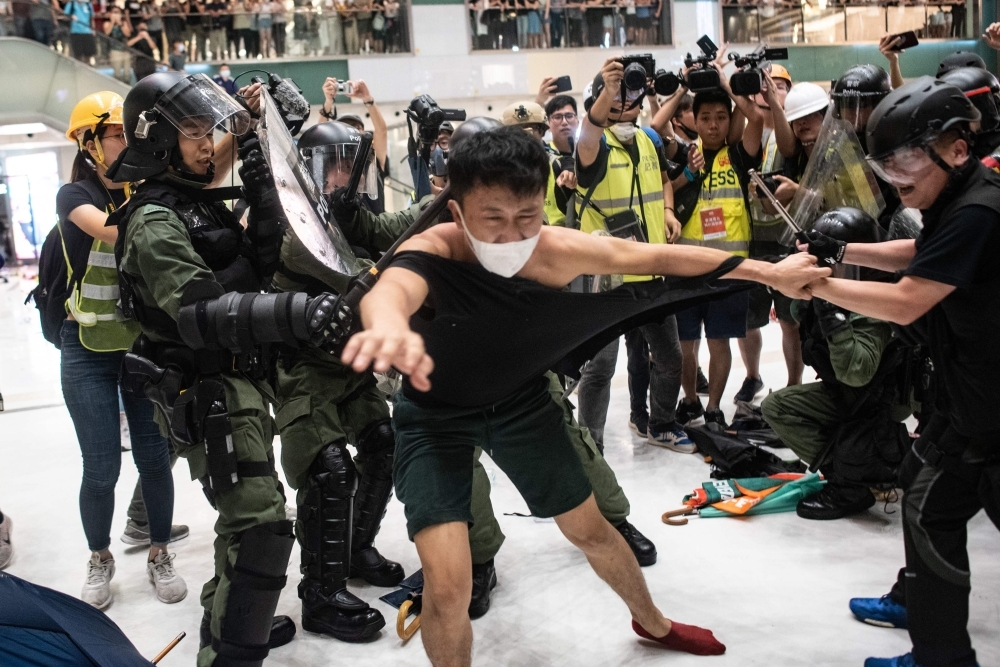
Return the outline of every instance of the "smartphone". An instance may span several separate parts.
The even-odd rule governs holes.
[[[555,88],[550,92],[559,93],[567,92],[572,90],[572,83],[569,75],[559,77],[555,81]]]
[[[900,51],[917,46],[919,42],[915,31],[909,31],[892,35],[893,38],[902,38],[899,44],[892,49],[894,51]]]

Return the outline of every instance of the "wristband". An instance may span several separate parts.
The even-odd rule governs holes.
[[[668,210],[672,212],[673,213],[675,213],[675,209],[672,207],[666,206],[665,205],[664,210]]]
[[[335,111],[327,112],[325,108],[320,108],[319,115],[329,120],[335,120],[336,116]]]
[[[683,172],[686,178],[691,182],[695,181],[696,179],[695,175],[691,172],[688,166],[685,166]]]
[[[363,102],[364,105],[368,107],[372,106],[375,104],[375,100],[373,98],[371,101]]]

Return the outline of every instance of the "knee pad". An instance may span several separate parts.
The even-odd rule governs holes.
[[[225,612],[220,629],[220,636],[212,638],[212,647],[226,665],[259,664],[267,657],[272,621],[280,593],[286,582],[285,572],[295,540],[291,521],[276,521],[255,526],[244,532],[236,562],[226,565],[226,577],[230,583]]]
[[[319,452],[311,465],[303,503],[298,506],[298,525],[301,538],[301,573],[308,579],[322,582],[328,592],[344,587],[349,573],[349,560],[353,522],[354,495],[358,487],[358,475],[353,461],[343,442],[328,444]]]
[[[322,488],[324,493],[339,498],[348,498],[353,496],[357,489],[358,481],[357,471],[353,461],[344,443],[333,443],[324,447],[317,455],[310,467],[310,481]]]
[[[395,444],[394,433],[390,418],[371,423],[360,433],[357,446],[358,452],[358,460],[365,464],[365,475],[371,474],[378,478],[391,477]]]

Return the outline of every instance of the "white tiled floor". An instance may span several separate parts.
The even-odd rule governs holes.
[[[632,521],[658,545],[659,563],[643,571],[657,601],[669,616],[712,628],[729,649],[725,656],[712,659],[673,654],[639,642],[630,629],[627,610],[550,523],[500,515],[508,539],[497,559],[499,582],[490,614],[474,623],[477,665],[547,666],[678,665],[860,666],[867,655],[900,655],[908,649],[907,633],[867,626],[853,620],[846,605],[849,596],[879,596],[888,590],[903,559],[899,506],[877,507],[860,517],[830,523],[808,522],[789,514],[742,519],[696,519],[683,528],[661,524],[660,513],[679,506],[682,496],[707,478],[709,470],[699,457],[681,455],[648,446],[627,430],[628,400],[623,357],[615,380],[607,433],[607,456],[632,503]],[[16,554],[11,574],[78,596],[88,555],[78,515],[77,500],[81,464],[71,422],[60,398],[57,351],[40,337],[35,309],[21,305],[26,287],[14,282],[0,285],[0,385],[9,411],[0,414],[0,508],[14,518]],[[201,614],[196,593],[211,574],[212,512],[181,462],[177,467],[175,522],[190,524],[192,537],[176,545],[178,571],[187,579],[191,594],[173,607],[158,603],[146,579],[142,550],[128,550],[113,537],[118,572],[113,584],[115,602],[108,612],[144,655],[151,656],[183,629],[189,636],[161,665],[193,665]],[[293,643],[272,653],[268,665],[427,665],[419,639],[402,646],[391,629],[395,610],[376,600],[385,590],[355,585],[352,590],[386,614],[391,626],[369,645],[352,645],[301,632]],[[1000,537],[982,513],[969,526],[974,588],[970,627],[983,667],[1000,663]],[[419,567],[415,551],[406,538],[401,506],[393,500],[376,545],[388,556],[401,561],[408,573]],[[776,325],[765,328],[764,379],[777,389],[785,381]],[[525,511],[524,503],[498,470],[492,498],[497,512]],[[120,530],[136,473],[126,453],[116,505],[115,530]],[[288,583],[277,610],[298,619],[297,554],[293,554]],[[734,368],[726,396],[728,402],[744,378],[734,345]]]

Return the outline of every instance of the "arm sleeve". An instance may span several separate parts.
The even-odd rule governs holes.
[[[926,237],[922,233],[917,242],[917,253],[904,274],[910,275],[961,288],[966,287],[975,282],[978,268],[984,255],[984,249],[989,245],[996,248],[1000,217],[992,210],[982,206],[970,206],[960,210],[956,216]]]
[[[577,178],[579,186],[585,190],[591,187],[593,184],[598,183],[603,179],[606,173],[609,154],[609,149],[604,138],[602,136],[596,160],[590,165],[584,168],[577,160],[576,169]]]
[[[358,213],[350,223],[341,225],[343,231],[349,242],[354,245],[383,252],[388,250],[392,245],[413,223],[422,211],[434,198],[429,195],[406,210],[396,213],[383,213],[377,215],[363,208],[358,209]]]
[[[126,242],[127,251],[145,283],[149,288],[158,307],[176,320],[182,304],[182,296],[188,284],[194,281],[215,281],[214,275],[193,248],[187,231],[182,222],[173,212],[158,206],[147,206],[142,209],[142,215],[133,217],[128,227]]]
[[[892,333],[889,325],[881,321],[852,314],[846,329],[834,335],[828,340],[831,362],[838,380],[849,386],[857,388],[867,385],[874,377],[880,363],[883,351],[891,339]]]

